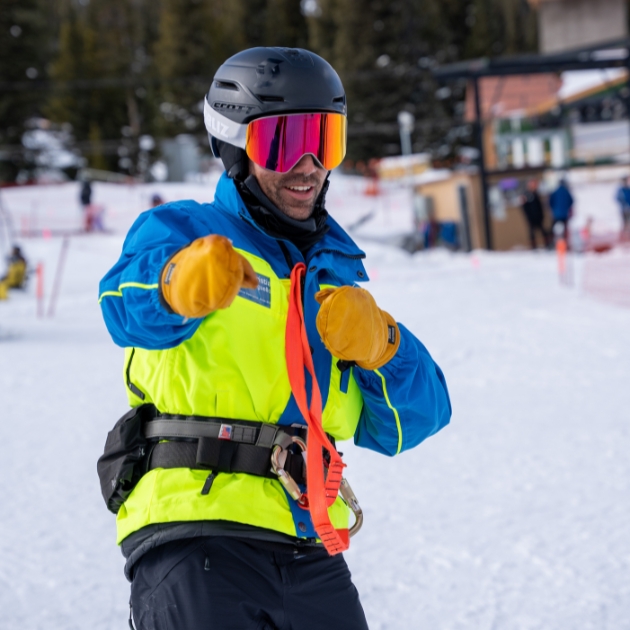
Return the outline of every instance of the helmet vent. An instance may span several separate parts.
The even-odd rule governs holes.
[[[256,95],[261,101],[266,102],[284,102],[285,99],[281,96],[259,95],[260,94]]]
[[[250,106],[244,106],[230,103],[216,102],[211,106],[217,110],[229,110],[239,112],[244,111],[249,114]]]
[[[344,103],[345,105],[346,99],[345,94],[344,96],[333,98],[333,103]]]
[[[215,81],[215,86],[220,89],[224,89],[238,92],[239,90],[238,86],[234,83],[222,81]]]

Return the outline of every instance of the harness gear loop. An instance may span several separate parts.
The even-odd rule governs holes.
[[[299,504],[309,510],[315,530],[330,555],[335,555],[348,549],[349,545],[349,534],[347,529],[335,529],[330,520],[328,509],[337,498],[343,478],[342,473],[345,466],[339,454],[326,435],[322,426],[322,401],[307,336],[302,303],[302,283],[306,269],[305,263],[297,263],[291,273],[291,283],[286,333],[286,360],[290,386],[298,407],[308,426],[306,460],[307,493],[302,496]],[[305,368],[312,378],[310,407],[308,407],[305,378]],[[325,462],[323,450],[329,451],[329,463]],[[326,465],[327,475],[323,472]]]

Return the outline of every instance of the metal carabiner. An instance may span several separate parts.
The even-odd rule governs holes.
[[[271,456],[271,464],[272,472],[277,475],[280,482],[291,497],[298,502],[302,499],[303,494],[297,483],[284,469],[279,460],[280,456],[284,450],[280,444],[274,446]],[[298,445],[303,452],[306,451],[306,444],[304,440],[297,436],[292,436],[292,442]]]
[[[340,492],[344,500],[354,514],[355,518],[355,522],[348,532],[350,537],[352,537],[358,533],[362,526],[363,522],[363,512],[351,487],[347,480],[343,478],[340,485]]]

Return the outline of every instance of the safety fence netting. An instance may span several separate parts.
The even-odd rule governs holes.
[[[598,300],[624,307],[630,308],[630,243],[625,243],[605,252],[587,252],[584,256],[581,278],[581,287],[583,294]]]

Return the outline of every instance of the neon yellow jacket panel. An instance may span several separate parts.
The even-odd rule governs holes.
[[[101,282],[100,301],[106,323],[115,342],[127,348],[124,376],[132,407],[151,401],[163,413],[221,417],[283,424],[304,423],[291,394],[285,362],[285,331],[288,306],[289,274],[293,265],[305,260],[293,244],[270,237],[251,218],[232,181],[224,176],[219,184],[214,204],[201,205],[191,201],[172,203],[140,215],[126,239],[121,258]],[[411,447],[449,422],[450,404],[442,373],[419,341],[401,326],[401,346],[396,356],[379,370],[372,372],[356,367],[341,372],[317,335],[315,320],[319,306],[313,296],[324,286],[338,286],[368,279],[361,260],[365,257],[343,230],[329,217],[330,231],[309,251],[304,292],[305,321],[324,404],[323,427],[339,441],[353,437],[357,444],[391,455]],[[119,511],[117,521],[119,543],[136,530],[155,523],[213,520],[226,520],[264,528],[303,538],[316,537],[308,512],[300,508],[275,480],[238,473],[220,473],[207,496],[201,494],[208,470],[154,469],[144,476]],[[251,264],[261,280],[257,290],[242,290],[231,307],[199,320],[187,320],[164,309],[157,288],[161,270],[171,254],[193,240],[211,233],[226,235]],[[336,528],[348,527],[348,510],[340,497],[330,509],[331,519]]]

